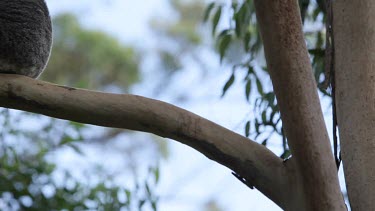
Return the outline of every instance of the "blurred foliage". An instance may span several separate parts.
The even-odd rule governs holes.
[[[153,34],[158,38],[158,42],[153,50],[157,55],[159,62],[159,68],[165,72],[160,72],[161,76],[159,87],[155,88],[156,92],[159,90],[163,90],[167,84],[166,81],[170,80],[173,75],[184,68],[186,64],[186,60],[191,60],[190,65],[193,63],[198,65],[202,70],[206,70],[207,61],[201,57],[201,51],[204,36],[201,29],[202,25],[201,20],[205,6],[204,2],[197,0],[186,1],[184,0],[168,0],[172,8],[173,12],[172,18],[168,16],[167,18],[155,18],[150,22],[150,26],[153,30]]]
[[[201,15],[204,9],[204,4],[199,1],[189,1],[189,2],[178,0],[170,0],[172,7],[177,11],[179,16],[178,21],[171,25],[166,28],[165,31],[170,34],[168,35],[177,39],[184,39],[186,43],[194,44],[197,45],[202,43],[202,38],[198,31],[199,24],[201,19]]]
[[[114,38],[100,31],[94,30],[84,29],[80,24],[75,16],[71,14],[63,14],[54,18],[53,22],[54,36],[52,54],[47,67],[41,79],[70,86],[76,86],[80,88],[95,89],[104,89],[109,86],[115,86],[125,91],[131,85],[139,80],[139,73],[138,68],[139,59],[132,48],[125,47]]]
[[[1,119],[0,166],[0,210],[119,210],[123,208],[126,210],[139,210],[143,207],[148,207],[156,211],[158,198],[153,192],[159,180],[159,168],[149,168],[148,175],[144,180],[135,181],[134,187],[128,188],[121,187],[114,183],[114,178],[103,172],[102,168],[97,168],[96,172],[88,172],[84,180],[75,178],[67,171],[57,171],[57,165],[50,161],[51,152],[66,147],[71,147],[79,153],[82,153],[77,145],[82,141],[81,130],[83,125],[72,123],[74,125],[65,125],[58,121],[47,121],[47,117],[40,121],[37,128],[26,130],[17,129],[17,125],[26,122],[34,122],[40,117],[37,115],[32,115],[22,112],[12,116],[10,110],[4,109],[1,112]],[[91,177],[96,177],[98,182],[91,184]],[[57,179],[56,172],[63,173],[63,176]]]
[[[274,134],[281,136],[281,140],[284,151],[280,157],[285,158],[290,157],[290,152],[283,132],[281,119],[275,95],[272,88],[263,55],[263,48],[256,20],[255,9],[252,0],[233,0],[228,4],[215,1],[207,5],[205,10],[203,19],[211,24],[212,29],[212,33],[216,41],[216,48],[222,62],[226,62],[232,66],[232,74],[223,87],[223,97],[234,83],[238,75],[246,75],[242,80],[244,87],[244,96],[254,108],[254,118],[249,117],[245,125],[245,134],[247,137],[251,136],[265,145]],[[324,22],[325,18],[324,0],[318,0],[314,1],[306,0],[299,0],[300,7],[304,28],[305,36],[317,84],[321,83],[324,78],[324,70],[325,32]],[[324,96],[331,96],[328,92],[318,86],[317,87]],[[221,22],[229,22],[229,26],[220,26]],[[233,64],[233,54],[238,59]],[[232,46],[236,46],[235,51],[231,50]]]
[[[81,147],[88,142],[85,132],[94,130],[89,126],[82,124],[54,119],[30,113],[0,109],[0,120],[1,129],[0,138],[0,210],[140,210],[144,207],[156,211],[158,198],[153,192],[159,179],[159,168],[151,168],[147,177],[142,179],[137,178],[134,182],[134,187],[125,188],[114,183],[113,176],[106,172],[104,167],[87,173],[88,177],[83,180],[72,176],[68,170],[61,170],[51,159],[56,151],[63,149],[70,148],[80,155],[85,156]],[[139,80],[138,57],[133,49],[122,45],[117,40],[102,32],[83,28],[79,23],[76,17],[70,14],[63,14],[54,18],[53,22],[54,30],[54,41],[53,52],[47,68],[43,74],[42,79],[61,84],[78,87],[94,89],[114,89],[125,91],[133,84]],[[106,134],[88,132],[92,134],[96,134],[100,140],[113,138],[118,134],[112,135],[114,130],[107,130]],[[64,172],[63,178],[56,179],[56,174]],[[96,184],[91,184],[90,177],[95,177]],[[133,180],[137,177],[129,177]]]
[[[205,211],[222,211],[225,209],[223,209],[218,205],[217,201],[213,200],[208,201],[205,205],[204,208]]]

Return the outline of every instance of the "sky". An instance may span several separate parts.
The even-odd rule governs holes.
[[[164,140],[170,142],[171,152],[171,158],[161,163],[161,182],[157,190],[161,197],[159,204],[159,210],[165,211],[174,210],[185,211],[198,210],[211,199],[218,201],[223,210],[233,211],[242,210],[251,210],[255,211],[266,210],[281,210],[275,204],[256,190],[251,190],[232,176],[230,170],[210,160],[196,151],[186,146],[171,140]],[[66,0],[62,1],[46,0],[52,16],[65,11],[72,12],[79,14],[80,20],[86,27],[100,29],[114,36],[126,44],[132,44],[143,48],[147,48],[157,42],[151,34],[147,24],[152,19],[166,17],[173,17],[173,12],[165,0],[149,0],[145,1],[123,0],[79,0]],[[219,65],[218,57],[212,57],[212,70],[203,84],[196,68],[192,67],[182,71],[173,77],[173,83],[169,86],[174,87],[173,92],[160,96],[160,100],[172,103],[193,112],[241,134],[243,133],[244,117],[251,111],[244,99],[243,84],[237,83],[223,99],[220,98],[222,87],[229,76],[230,71],[224,71]],[[184,103],[174,101],[172,96],[176,93],[182,93],[189,90],[189,101]],[[151,97],[153,96],[143,88],[147,83],[136,86],[131,93]],[[76,160],[66,160],[66,165]],[[276,151],[281,151],[276,147],[272,148]],[[217,69],[222,72],[217,75]],[[115,157],[112,162],[116,163]]]

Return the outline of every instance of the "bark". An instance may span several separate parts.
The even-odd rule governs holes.
[[[296,164],[296,168],[299,179],[296,192],[302,193],[299,195],[294,195],[295,200],[291,199],[287,206],[287,210],[330,210],[345,210],[345,206],[339,185],[335,162],[331,151],[330,144],[321,109],[315,81],[303,35],[301,19],[297,0],[254,0],[258,22],[264,44],[266,60],[280,109],[283,125],[294,160]]]
[[[265,147],[199,116],[185,110],[163,102],[133,95],[103,93],[55,85],[18,75],[0,74],[0,106],[32,112],[62,119],[102,126],[128,129],[147,132],[173,139],[194,148],[211,159],[231,169],[246,179],[249,184],[254,186],[281,207],[285,207],[287,193],[283,191],[288,189],[289,184],[286,179],[293,180],[293,168],[271,152]]]
[[[374,26],[375,14],[375,1],[369,0],[351,1],[342,0],[338,1],[334,1],[333,23],[335,46],[335,55],[336,97],[336,105],[344,171],[347,185],[348,194],[352,210],[375,210],[375,128],[375,72],[374,68],[375,60],[375,30]]]

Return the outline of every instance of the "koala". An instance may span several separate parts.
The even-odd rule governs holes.
[[[52,42],[52,28],[51,20],[47,6],[44,0],[0,0],[0,73],[8,73],[24,75],[33,78],[37,78],[43,71],[49,59]]]

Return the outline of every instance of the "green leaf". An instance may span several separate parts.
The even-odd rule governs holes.
[[[70,122],[68,123],[76,129],[82,129],[84,126],[85,128],[85,124],[80,123],[71,121],[68,121]]]
[[[48,176],[49,175],[56,169],[56,165],[54,164],[48,164],[45,168],[45,172]]]
[[[291,151],[290,150],[286,150],[282,153],[283,154],[279,156],[283,159],[288,159],[291,155]]]
[[[130,191],[126,189],[125,192],[127,198],[127,202],[129,202],[130,203],[132,195],[131,191]]]
[[[245,2],[234,16],[235,24],[235,29],[236,35],[241,38],[244,32],[247,27],[250,16],[250,12],[247,4]]]
[[[211,2],[207,7],[204,13],[204,16],[203,21],[205,22],[207,21],[209,17],[211,12],[215,5],[215,2]]]
[[[235,28],[236,36],[239,37],[240,37],[242,29],[242,25],[240,21],[236,18],[235,21]]]
[[[311,55],[319,57],[322,57],[322,59],[325,55],[325,50],[321,48],[312,48],[314,49],[309,49],[308,51]]]
[[[268,138],[265,139],[260,143],[265,146],[267,145]]]
[[[147,182],[145,182],[145,186],[148,198],[149,197],[153,196],[152,195],[151,190]]]
[[[213,22],[212,35],[215,35],[216,29],[220,19],[222,11],[222,7],[221,6],[219,7],[218,8],[213,18]]]
[[[261,115],[262,117],[262,121],[263,123],[267,122],[266,115],[266,110],[264,110]]]
[[[222,96],[220,97],[223,97],[228,89],[231,87],[234,82],[235,78],[235,76],[233,72],[231,76],[229,79],[226,83],[223,88]]]
[[[147,202],[145,201],[147,200],[143,199],[141,201],[140,199],[138,206],[138,210],[142,210],[143,205]]]
[[[247,121],[246,125],[245,126],[245,133],[246,137],[249,137],[250,133],[250,121]]]
[[[312,15],[313,20],[316,21],[319,14],[321,14],[321,11],[318,6],[313,12]],[[316,1],[319,2],[319,0]],[[323,4],[325,4],[324,2]]]
[[[67,134],[64,134],[64,135],[61,140],[59,144],[61,146],[74,142],[75,140],[74,138]]]
[[[251,34],[252,33],[248,32],[245,34],[244,41],[244,48],[247,53],[250,49],[250,46]]]
[[[234,11],[236,11],[238,6],[238,2],[234,1],[232,1],[232,5],[231,6]]]
[[[254,70],[252,66],[249,65],[248,67],[248,71],[246,76],[245,79],[246,80],[248,80],[250,75],[253,74],[254,74]]]
[[[268,101],[268,105],[272,108],[276,107],[275,106],[274,101],[275,103],[275,96],[274,92],[270,92],[266,94],[264,95],[266,96],[264,96],[267,101]]]
[[[310,0],[299,0],[300,11],[302,20],[303,23],[305,19],[305,17],[307,14],[308,7],[310,3]]]
[[[157,167],[153,169],[155,181],[155,183],[156,185],[159,181],[160,176],[160,172],[158,167]]]
[[[232,39],[232,38],[231,34],[225,34],[220,40],[219,46],[220,62],[221,63],[224,57],[226,50],[227,50],[230,43]]]
[[[157,206],[156,201],[152,201],[151,204],[153,211],[157,211]]]
[[[72,148],[76,153],[80,155],[84,155],[84,153],[80,148],[80,147],[72,143],[70,143],[66,144],[66,145]]]
[[[221,39],[226,35],[231,33],[231,30],[229,29],[224,29],[226,30],[222,30],[218,36],[218,40]]]
[[[263,88],[261,82],[257,77],[256,80],[257,89],[259,93],[259,94],[263,96],[264,95]]]
[[[255,119],[255,129],[257,134],[259,135],[260,131],[259,130],[260,123],[259,125],[258,119]]]
[[[251,90],[251,81],[252,80],[248,79],[246,85],[245,92],[246,100],[249,101],[250,94]]]

